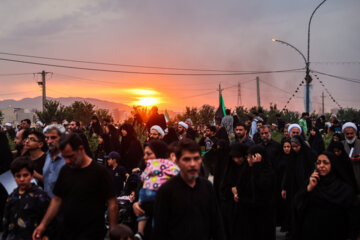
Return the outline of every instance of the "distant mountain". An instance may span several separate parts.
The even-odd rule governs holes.
[[[108,109],[111,111],[115,109],[117,109],[120,111],[131,111],[131,107],[128,106],[124,104],[107,101],[91,98],[70,97],[54,98],[49,97],[48,99],[50,100],[54,100],[58,101],[63,105],[67,106],[72,104],[73,102],[78,101],[86,101],[94,105],[98,108]],[[38,96],[40,97],[30,98],[25,98],[21,100],[12,100],[12,99],[0,101],[0,108],[6,108],[10,106],[13,107],[18,108],[22,108],[31,110],[35,109],[40,110],[42,109],[42,97]]]

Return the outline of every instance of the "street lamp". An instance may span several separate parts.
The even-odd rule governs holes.
[[[311,17],[310,18],[308,26],[308,35],[307,54],[307,60],[305,57],[297,48],[290,44],[286,42],[280,40],[272,39],[272,41],[277,42],[279,42],[293,48],[295,50],[302,56],[305,62],[306,66],[306,74],[305,78],[306,84],[306,102],[305,106],[306,112],[310,112],[310,93],[309,95],[310,88],[310,84],[312,80],[311,76],[310,75],[310,27],[312,19],[315,13],[318,9],[326,0],[323,0],[315,9],[312,13]]]

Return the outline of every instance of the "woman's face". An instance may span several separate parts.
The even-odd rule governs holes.
[[[329,174],[331,170],[331,163],[329,159],[326,155],[322,154],[320,154],[317,159],[316,164],[317,171],[318,171],[320,176],[325,176]]]
[[[333,137],[333,141],[335,142],[340,141],[339,137],[335,135]]]
[[[153,159],[156,159],[156,157],[154,153],[150,148],[151,147],[146,146],[144,150],[144,159],[145,161]]]
[[[283,145],[283,149],[284,153],[288,155],[289,153],[290,155],[291,148],[291,144],[289,142],[285,142]]]
[[[121,132],[122,136],[126,136],[127,135],[127,131],[125,129],[121,129]]]
[[[310,133],[313,137],[314,136],[316,135],[316,131],[312,129],[311,128]]]
[[[103,144],[103,138],[102,137],[98,137],[98,144]]]
[[[301,148],[302,147],[294,142],[291,142],[291,146],[294,152],[296,152],[296,153],[300,151]]]
[[[335,148],[334,147],[333,152],[336,156],[340,156],[342,154],[342,150],[337,148]]]
[[[232,157],[232,160],[238,165],[242,165],[244,162],[245,158],[243,157]]]

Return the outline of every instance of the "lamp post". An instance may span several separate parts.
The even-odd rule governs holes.
[[[315,9],[312,13],[308,24],[308,33],[307,52],[307,60],[304,55],[304,54],[300,52],[297,48],[290,44],[286,42],[280,40],[272,39],[272,41],[281,43],[291,47],[299,53],[303,58],[305,62],[306,68],[306,74],[305,78],[306,86],[306,101],[305,108],[306,112],[310,112],[310,84],[312,80],[311,76],[310,75],[310,28],[312,19],[315,13],[318,9],[326,0],[323,0]]]

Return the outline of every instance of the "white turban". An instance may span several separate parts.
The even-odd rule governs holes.
[[[8,122],[4,124],[6,125],[4,126],[11,127],[12,125],[12,124]]]
[[[38,124],[42,127],[43,127],[43,123],[41,121],[37,121],[36,124]]]
[[[301,129],[300,125],[296,124],[297,123],[291,124],[288,128],[288,133],[290,134],[293,127],[294,129],[294,127],[299,129],[300,131],[300,135],[302,132],[302,127]]]
[[[354,129],[356,133],[358,129],[357,128],[355,124],[351,122],[347,122],[343,125],[342,130],[343,134],[345,130],[345,129],[350,127]]]
[[[181,122],[177,123],[186,129],[188,129],[188,124],[184,123],[186,122],[180,121]]]
[[[162,137],[162,139],[165,135],[165,133],[161,127],[157,125],[155,125],[151,127],[150,130],[151,131],[152,130],[156,130]]]

